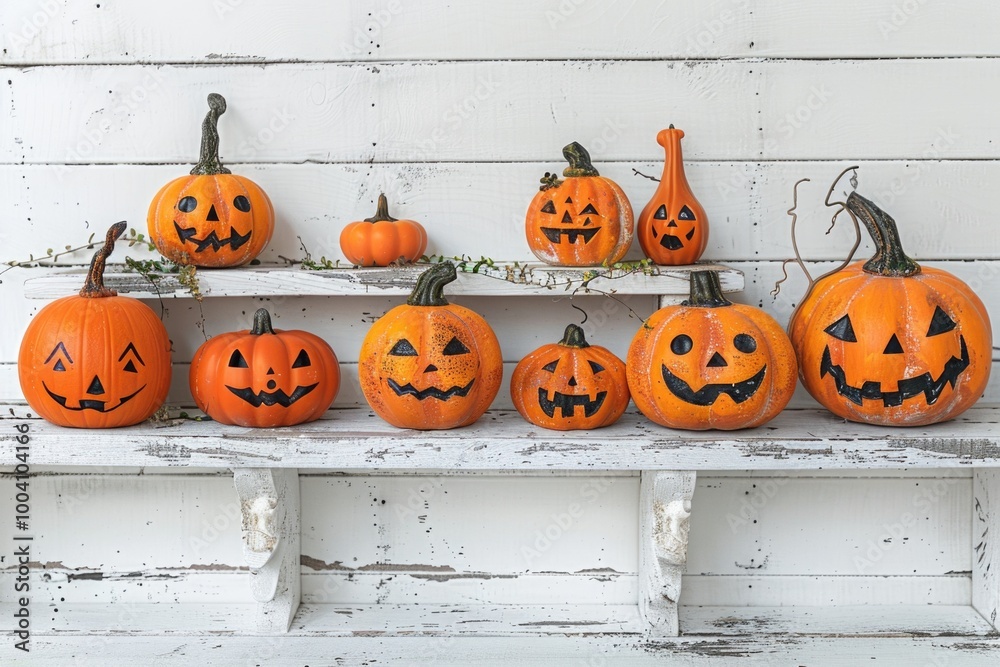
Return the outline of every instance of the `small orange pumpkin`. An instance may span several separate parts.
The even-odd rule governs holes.
[[[542,185],[528,207],[525,226],[528,246],[537,258],[549,264],[565,266],[592,266],[616,263],[627,253],[633,236],[634,224],[632,208],[624,192],[613,180],[601,176],[593,165],[589,154],[583,146],[575,142],[563,147],[563,154],[570,165],[563,172],[564,180],[559,180],[555,174],[546,173],[541,180]]]
[[[443,262],[423,272],[405,305],[396,306],[376,321],[365,337],[359,355],[359,377],[363,393],[372,409],[387,422],[400,428],[421,429],[448,429],[472,424],[486,411],[498,392],[503,374],[502,356],[497,338],[488,323],[474,311],[448,302],[443,296],[443,287],[457,278],[454,264]]]
[[[124,221],[110,227],[104,245],[95,253],[80,296],[67,296],[50,303],[34,316],[22,339],[18,359],[18,372],[21,388],[28,403],[35,412],[48,421],[61,426],[88,428],[111,428],[132,425],[144,421],[160,408],[167,396],[171,378],[170,341],[162,322],[150,308],[138,300],[119,295],[104,286],[103,277],[106,260],[126,226]]]
[[[920,426],[954,418],[974,404],[986,388],[991,371],[992,347],[991,323],[984,304],[964,282],[946,271],[921,266],[903,253],[895,221],[872,202],[853,192],[846,200],[847,208],[864,223],[876,246],[875,256],[866,262],[858,262],[817,280],[792,316],[788,331],[798,356],[801,381],[812,396],[835,415],[854,421],[891,426]]]
[[[693,430],[750,428],[766,423],[783,409],[794,393],[797,369],[794,351],[783,329],[770,315],[753,306],[731,303],[723,296],[717,272],[697,271],[691,274],[690,298],[679,305],[664,307],[653,314],[639,330],[631,343],[626,360],[628,383],[633,399],[641,412],[652,421],[668,427]]]
[[[372,217],[347,224],[340,234],[340,246],[345,256],[352,264],[364,266],[379,266],[384,267],[394,263],[413,263],[422,257],[427,245],[427,235],[422,225],[414,220],[404,219],[399,220],[390,216],[388,210],[387,200],[384,194],[379,194],[376,214]]]
[[[700,203],[694,195],[686,178],[681,148],[681,140],[685,133],[671,125],[657,134],[657,141],[666,151],[663,172],[658,186],[652,198],[640,213],[637,225],[637,234],[642,251],[658,265],[683,265],[695,263],[701,256],[707,246],[709,229],[708,217]]]
[[[554,430],[572,430],[600,428],[615,423],[625,411],[630,400],[624,363],[607,348],[591,345],[586,341],[583,330],[574,323],[566,327],[563,339],[559,343],[544,345],[523,358],[517,365],[511,379],[510,392],[515,407],[524,419],[535,425]]]
[[[200,159],[188,176],[177,178],[161,188],[150,204],[147,220],[149,237],[161,254],[179,264],[213,268],[239,266],[249,262],[261,253],[271,238],[274,228],[274,210],[269,198],[259,186],[247,177],[233,174],[221,164],[219,157],[218,117],[226,111],[226,102],[222,95],[213,93],[208,96],[209,111],[202,125],[202,139]]]
[[[267,427],[286,426],[312,421],[322,416],[332,404],[338,392],[340,383],[340,370],[336,354],[323,339],[311,333],[299,330],[273,330],[268,310],[262,308],[256,311],[252,329],[218,335],[203,343],[196,352],[191,363],[189,381],[191,393],[199,408],[218,422],[248,427]]]

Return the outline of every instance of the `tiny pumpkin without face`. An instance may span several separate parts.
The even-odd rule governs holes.
[[[992,336],[990,320],[984,304],[964,282],[944,270],[921,266],[903,253],[895,221],[872,202],[853,192],[846,201],[848,210],[861,220],[874,241],[877,253],[868,262],[858,262],[817,280],[791,317],[789,332],[798,357],[801,381],[812,396],[832,413],[853,421],[892,426],[920,426],[954,418],[976,403],[988,384],[992,361]]]
[[[654,195],[641,212],[637,224],[637,236],[644,253],[658,265],[679,265],[692,264],[699,259],[707,246],[709,229],[708,218],[701,204],[694,195],[686,178],[681,148],[681,140],[685,133],[672,125],[657,135],[657,141],[666,151],[663,173]]]
[[[261,308],[255,314],[252,329],[218,335],[202,344],[192,359],[189,378],[190,390],[199,408],[218,422],[249,427],[267,427],[286,426],[312,421],[322,416],[334,401],[340,386],[340,371],[336,354],[325,341],[312,333],[299,330],[273,330],[268,310]]]
[[[607,348],[591,345],[586,341],[583,330],[575,324],[569,324],[560,343],[544,345],[523,358],[516,366],[511,379],[510,393],[515,407],[524,419],[536,425],[553,430],[572,430],[600,428],[615,423],[625,411],[630,400],[624,363]]]
[[[723,296],[717,272],[712,271],[692,272],[690,298],[680,305],[664,307],[652,315],[634,337],[626,359],[628,383],[634,401],[642,413],[654,422],[673,428],[694,430],[751,428],[766,423],[783,409],[794,393],[797,368],[792,346],[781,326],[767,313],[751,306],[731,303]]]
[[[379,266],[384,267],[394,263],[411,263],[417,261],[423,254],[427,245],[427,235],[422,225],[414,220],[404,219],[397,219],[389,215],[387,199],[384,194],[379,194],[376,215],[361,221],[352,222],[345,226],[340,235],[340,246],[345,256],[352,264],[364,266]]]
[[[454,265],[444,261],[423,272],[406,304],[394,307],[375,322],[364,339],[359,356],[359,377],[363,393],[372,409],[387,422],[400,428],[423,429],[449,429],[473,423],[486,411],[498,392],[503,374],[502,356],[497,338],[488,323],[474,311],[448,302],[443,296],[443,286],[457,278]]]
[[[179,264],[213,268],[237,266],[248,263],[261,253],[271,238],[274,228],[274,210],[268,196],[255,182],[243,176],[233,174],[219,160],[218,118],[226,111],[226,101],[221,95],[213,93],[208,96],[209,111],[203,123],[200,159],[189,175],[175,179],[162,187],[151,202],[147,219],[149,237],[161,254]]]
[[[47,305],[32,319],[22,340],[18,358],[18,374],[24,396],[33,410],[48,421],[63,426],[87,428],[111,428],[136,424],[150,417],[163,403],[169,390],[171,375],[170,342],[163,324],[150,308],[138,300],[118,295],[103,285],[104,267],[117,239],[127,227],[124,221],[109,228],[105,244],[94,256],[84,287],[78,296],[63,297]]]
[[[537,258],[549,264],[567,266],[590,266],[616,263],[628,252],[634,229],[633,211],[625,194],[615,182],[600,175],[592,163],[589,154],[583,146],[575,142],[563,147],[563,155],[570,164],[563,172],[564,180],[560,180],[553,174],[547,174],[541,179],[542,185],[528,207],[525,226],[528,245]]]

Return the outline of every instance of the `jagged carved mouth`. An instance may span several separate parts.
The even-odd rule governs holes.
[[[659,242],[661,246],[669,250],[678,250],[684,247],[682,242],[679,237],[672,235],[665,235],[661,236]],[[694,237],[695,229],[692,228],[684,237],[689,241]]]
[[[226,385],[227,389],[235,395],[255,407],[279,405],[286,408],[314,390],[318,386],[318,382],[308,386],[297,386],[291,395],[280,389],[272,392],[264,391],[254,392],[251,387],[241,388],[236,388]]]
[[[866,381],[860,388],[849,385],[846,381],[846,376],[841,366],[832,364],[829,346],[825,347],[820,366],[820,379],[829,374],[833,377],[838,393],[858,405],[862,405],[864,399],[882,400],[884,407],[900,406],[905,400],[924,394],[928,405],[934,404],[940,396],[945,386],[950,384],[953,390],[959,375],[971,364],[964,336],[960,336],[961,358],[953,356],[946,362],[940,376],[935,381],[929,372],[910,378],[897,380],[897,391],[882,391],[880,381]]]
[[[66,405],[67,401],[67,397],[61,396],[50,390],[43,381],[43,387],[50,397],[65,409],[75,411],[92,410],[103,413],[111,412],[127,402],[133,398],[147,386],[145,384],[132,394],[125,396],[114,407],[106,408],[106,401],[95,400],[91,399],[80,399],[78,407],[71,407]]]
[[[761,385],[766,373],[766,364],[753,376],[745,380],[731,384],[707,384],[697,391],[692,390],[689,384],[669,371],[665,365],[661,364],[661,372],[667,387],[675,396],[683,401],[694,405],[703,406],[713,405],[720,395],[726,394],[737,404],[744,402],[753,396]]]
[[[566,235],[568,243],[576,243],[578,238],[582,238],[584,243],[587,244],[602,227],[579,229],[554,228],[548,227],[541,227],[542,232],[550,242],[558,244],[562,243],[561,237]]]
[[[429,397],[444,401],[448,400],[454,396],[465,397],[469,392],[474,383],[475,379],[470,380],[468,384],[463,387],[454,386],[447,390],[442,390],[436,387],[430,387],[420,390],[416,389],[410,382],[401,386],[391,378],[387,380],[388,384],[398,396],[411,395],[421,401]]]
[[[219,239],[215,231],[211,231],[204,239],[200,239],[196,238],[197,230],[194,228],[181,228],[178,223],[174,221],[176,231],[182,243],[189,242],[196,246],[195,252],[201,252],[210,247],[216,252],[228,244],[232,250],[236,250],[247,242],[248,242],[252,234],[252,230],[248,231],[245,235],[241,235],[236,231],[234,227],[230,226],[230,236],[227,238]]]
[[[595,399],[591,400],[589,395],[580,395],[564,394],[553,390],[553,399],[549,399],[547,390],[539,387],[538,394],[539,404],[544,413],[549,417],[553,419],[556,408],[560,408],[562,417],[573,417],[577,406],[583,406],[585,417],[592,417],[601,407],[607,395],[606,391],[598,392]]]

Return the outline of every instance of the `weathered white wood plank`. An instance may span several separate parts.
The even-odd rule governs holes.
[[[498,4],[425,2],[419,8],[397,0],[382,0],[361,5],[304,0],[284,4],[281,11],[268,2],[225,0],[208,5],[191,0],[176,1],[170,9],[126,4],[73,2],[8,3],[0,14],[0,25],[5,25],[6,41],[0,63],[17,64],[80,62],[240,62],[310,60],[633,58],[804,57],[998,55],[998,49],[990,29],[1000,18],[993,4],[944,6],[934,3],[876,3],[852,0],[834,6],[739,0],[692,3],[675,0],[660,3],[624,1],[591,3],[580,0],[516,1]]]
[[[997,544],[1000,534],[1000,472],[992,470],[976,470],[973,480],[972,543],[972,605],[995,629],[998,625],[998,609],[1000,609],[1000,549]]]
[[[996,159],[1000,138],[991,113],[1000,76],[1000,58],[961,58],[932,60],[698,61],[471,62],[344,64],[209,65],[195,68],[164,65],[43,67],[8,70],[9,85],[0,87],[0,103],[8,112],[10,142],[0,146],[0,163],[192,163],[196,157],[205,96],[212,91],[226,94],[230,103],[222,128],[222,159],[232,162],[479,162],[551,160],[556,150],[573,139],[588,144],[596,160],[660,160],[663,154],[653,138],[670,121],[686,130],[685,156],[693,160],[906,159],[940,156],[942,144],[951,159]],[[857,109],[857,99],[878,99],[880,118],[907,118],[907,123],[875,123]],[[965,87],[961,105],[941,92],[939,81],[976,80],[977,85]],[[50,104],[53,89],[73,104]],[[685,110],[664,119],[663,108]],[[637,88],[635,81],[656,81],[656,85]],[[622,99],[632,100],[627,113],[620,111]]]
[[[115,430],[111,439],[107,431],[62,428],[31,420],[31,457],[34,465],[81,465],[322,468],[346,470],[677,470],[727,470],[829,468],[923,468],[996,466],[1000,460],[1000,408],[973,408],[954,421],[902,431],[846,422],[820,410],[786,410],[765,427],[737,432],[683,432],[656,426],[635,413],[627,413],[616,425],[595,431],[545,432],[524,422],[516,412],[491,411],[470,427],[448,431],[409,431],[395,429],[364,409],[332,410],[326,418],[306,425],[276,429],[247,429],[181,419],[161,429],[143,425]],[[13,461],[14,429],[0,430],[0,461]],[[17,414],[20,407],[6,406]],[[1,423],[14,423],[8,416]]]

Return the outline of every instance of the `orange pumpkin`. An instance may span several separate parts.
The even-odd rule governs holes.
[[[639,410],[652,421],[668,427],[693,430],[750,428],[764,424],[780,412],[794,393],[797,368],[792,346],[781,326],[769,315],[756,307],[731,303],[723,296],[717,272],[712,271],[692,272],[690,298],[681,304],[662,308],[652,315],[639,330],[631,343],[626,362],[629,389]]]
[[[964,282],[946,271],[921,266],[903,253],[895,221],[872,202],[853,192],[847,199],[847,208],[864,223],[876,246],[875,256],[866,262],[858,262],[818,280],[794,312],[788,329],[798,357],[802,382],[811,395],[832,413],[853,421],[892,426],[920,426],[954,418],[973,405],[986,389],[991,369],[992,337],[990,319],[982,302]]]
[[[379,194],[376,214],[372,217],[346,225],[340,234],[340,246],[345,256],[352,264],[364,266],[379,266],[384,267],[394,263],[413,263],[422,257],[427,245],[427,235],[422,225],[416,221],[406,219],[398,220],[389,215],[387,201],[385,194]]]
[[[127,227],[124,221],[110,227],[104,245],[95,253],[80,296],[67,296],[50,303],[34,316],[22,340],[18,358],[18,373],[22,391],[32,410],[48,421],[61,426],[88,428],[109,428],[132,425],[144,421],[160,408],[168,393],[171,376],[170,342],[163,324],[151,309],[138,300],[122,296],[104,286],[103,277],[106,260],[113,250],[116,240]]]
[[[703,208],[692,192],[685,175],[681,146],[684,132],[671,126],[657,134],[657,141],[666,151],[664,166],[660,182],[652,198],[639,215],[637,226],[637,234],[642,251],[655,263],[661,265],[683,265],[695,263],[701,256],[707,246],[709,229],[708,218]]]
[[[544,345],[523,358],[517,365],[512,376],[510,390],[514,405],[523,418],[531,423],[548,429],[565,430],[593,429],[611,425],[619,419],[627,407],[630,399],[624,363],[607,348],[589,345],[580,326],[569,324],[560,343]]]
[[[179,264],[213,268],[237,266],[248,263],[261,253],[271,238],[274,228],[274,210],[269,198],[259,186],[247,177],[233,174],[221,164],[219,157],[218,117],[226,111],[226,101],[221,95],[213,93],[208,96],[209,111],[203,123],[200,160],[189,175],[175,179],[161,188],[150,204],[147,220],[149,237],[161,254]]]
[[[192,359],[189,378],[190,389],[197,406],[216,421],[248,427],[266,427],[287,426],[316,420],[324,414],[334,401],[340,385],[340,370],[336,354],[323,339],[311,333],[298,330],[273,330],[268,310],[262,308],[256,311],[252,329],[227,333],[212,338],[201,345]]]
[[[612,264],[624,257],[630,246],[634,228],[633,212],[625,193],[613,180],[601,176],[593,165],[589,154],[583,146],[575,142],[563,147],[563,154],[569,163],[563,174],[566,180],[560,180],[553,174],[547,174],[541,179],[542,185],[529,206],[525,226],[528,246],[537,258],[549,264],[567,266],[590,266]]]
[[[502,357],[498,341],[490,326],[480,315],[464,307],[448,303],[443,294],[443,286],[457,278],[454,264],[445,262],[436,265],[421,274],[407,303],[393,308],[375,322],[363,341],[359,357],[359,377],[363,393],[372,409],[387,422],[400,428],[421,429],[447,429],[472,424],[486,411],[499,390],[503,373]]]

